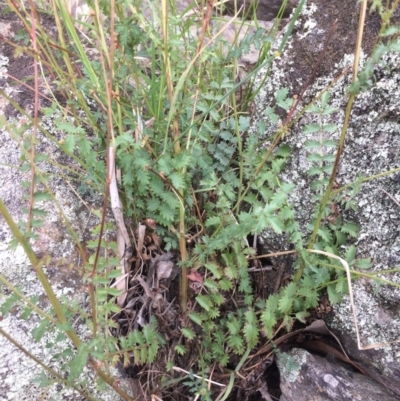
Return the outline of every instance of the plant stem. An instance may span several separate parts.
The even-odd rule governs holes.
[[[179,131],[179,120],[178,113],[176,109],[176,103],[173,102],[174,96],[174,88],[172,80],[172,75],[171,64],[169,54],[169,42],[168,19],[168,5],[167,0],[162,0],[161,13],[163,40],[163,54],[166,82],[169,100],[171,103],[171,110],[174,116],[172,121],[173,143],[174,154],[177,155],[181,152],[181,147]],[[187,269],[186,265],[187,259],[187,253],[185,233],[185,206],[184,202],[180,202],[179,211],[179,243],[182,266],[182,270],[180,280],[180,303],[182,313],[185,313],[187,309],[187,296],[188,288]],[[184,199],[184,195],[183,190],[179,190],[179,194],[182,199]],[[185,169],[182,169],[178,172],[182,175],[185,175]]]

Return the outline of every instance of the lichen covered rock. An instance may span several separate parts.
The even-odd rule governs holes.
[[[257,106],[253,129],[258,129],[260,120],[264,120],[266,128],[265,137],[269,137],[276,132],[278,124],[273,124],[265,115],[265,110],[274,105],[276,92],[282,88],[288,88],[290,96],[299,95],[303,87],[313,74],[328,36],[337,18],[337,25],[323,55],[320,67],[303,97],[298,110],[307,105],[326,88],[330,85],[330,105],[337,108],[337,112],[324,116],[322,122],[312,113],[304,115],[292,128],[285,141],[292,148],[292,155],[280,179],[294,183],[298,186],[290,195],[290,203],[295,208],[296,218],[306,237],[309,232],[307,228],[316,204],[310,184],[317,179],[308,174],[311,165],[307,158],[308,153],[303,144],[315,134],[304,134],[303,127],[310,123],[337,124],[337,129],[325,134],[326,139],[338,141],[348,99],[347,89],[351,81],[351,71],[357,31],[359,3],[349,0],[331,1],[307,1],[281,58],[277,58],[268,72],[268,77],[255,102]],[[341,207],[336,211],[344,221],[355,221],[361,228],[354,243],[357,247],[357,257],[371,258],[373,274],[400,266],[400,123],[400,54],[389,51],[375,67],[368,90],[359,94],[353,108],[337,178],[337,188],[349,185],[354,188],[358,177],[369,177],[354,194],[355,211]],[[397,340],[400,327],[399,302],[400,288],[386,285],[377,286],[369,279],[365,278],[353,283],[361,340],[362,344],[385,343]],[[399,379],[400,365],[399,360],[400,344],[388,345],[380,351],[369,351],[357,352],[355,328],[348,297],[345,297],[342,303],[335,308],[335,316],[330,324],[342,335],[343,340],[357,356],[372,361],[390,377]],[[361,71],[375,44],[380,27],[380,16],[368,12],[360,62]],[[272,232],[265,232],[265,253],[290,249],[286,236],[278,236]],[[400,283],[399,273],[384,276],[390,280]],[[400,10],[396,10],[393,23],[399,22]],[[282,109],[279,113],[283,122],[287,115]],[[261,81],[267,71],[263,71],[258,75]],[[343,197],[351,195],[343,190]],[[330,152],[326,147],[325,154]]]
[[[287,365],[278,361],[279,370],[285,374],[281,376],[281,389],[282,393],[280,401],[334,401],[341,400],[364,401],[394,401],[398,399],[389,393],[383,386],[377,384],[370,378],[357,372],[350,371],[339,365],[317,355],[313,355],[302,349],[293,349],[287,354],[292,360],[292,369],[287,373]]]

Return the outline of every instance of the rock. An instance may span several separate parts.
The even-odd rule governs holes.
[[[343,401],[347,400],[356,401],[395,401],[399,399],[392,395],[383,387],[370,378],[359,373],[348,370],[341,366],[331,362],[326,358],[311,354],[304,350],[300,349],[293,349],[286,355],[291,359],[292,371],[287,371],[288,364],[277,361],[278,367],[281,373],[281,382],[280,386],[282,393],[279,401]]]
[[[261,1],[253,0],[231,0],[224,4],[227,6],[227,12],[232,15],[235,14],[235,9],[238,10],[243,6],[243,11],[238,15],[242,16],[246,15],[248,19],[252,19],[253,17],[254,10],[256,10],[257,19],[265,21],[269,21],[276,18],[284,0],[259,0]],[[286,17],[289,15],[292,9],[295,2],[294,0],[289,1],[283,16]]]
[[[358,176],[370,177],[391,171],[377,179],[365,182],[358,193],[354,193],[354,201],[357,207],[356,211],[339,208],[338,212],[344,221],[355,221],[361,228],[354,243],[357,247],[357,257],[372,259],[372,271],[384,273],[388,269],[398,268],[400,261],[400,171],[400,126],[399,122],[400,98],[400,54],[392,52],[385,55],[381,64],[375,67],[372,86],[357,97],[353,109],[337,177],[338,187],[354,183]],[[359,5],[351,0],[317,0],[306,2],[299,20],[281,58],[276,59],[268,72],[268,77],[255,102],[256,110],[253,129],[257,129],[259,120],[265,121],[267,138],[276,132],[277,126],[264,117],[266,108],[274,105],[276,92],[281,88],[288,88],[290,96],[298,95],[310,77],[323,48],[329,31],[337,18],[337,27],[323,57],[321,68],[305,94],[299,109],[306,105],[327,86],[332,84],[330,104],[340,110],[325,122],[339,125],[337,130],[329,134],[329,139],[338,140],[348,99],[346,89],[351,81],[351,72],[343,73],[352,63],[357,31]],[[355,326],[348,297],[335,307],[335,315],[330,324],[337,330],[349,353],[377,366],[390,380],[400,380],[399,343],[389,343],[398,340],[400,328],[399,288],[386,285],[377,286],[368,277],[352,283],[362,346],[377,344],[379,350],[361,351],[357,350]],[[315,207],[310,186],[312,180],[306,171],[310,168],[304,143],[311,137],[302,132],[302,127],[309,122],[316,122],[316,116],[307,114],[294,126],[285,140],[292,150],[292,154],[281,177],[282,181],[297,183],[296,189],[290,193],[289,201],[295,210],[296,218],[306,238],[310,233],[306,228]],[[375,13],[368,13],[363,43],[362,66],[370,54],[380,29],[380,17]],[[264,233],[264,254],[291,249],[286,237],[269,231]],[[384,277],[398,284],[400,280],[399,273]],[[393,24],[399,23],[400,13],[399,7],[394,15]],[[259,74],[260,81],[265,77],[266,69]],[[281,120],[285,118],[285,112],[281,110]]]

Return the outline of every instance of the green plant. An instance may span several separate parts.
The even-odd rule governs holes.
[[[348,242],[357,236],[357,226],[333,215],[333,185],[350,111],[356,92],[368,83],[372,68],[384,51],[397,50],[396,43],[380,44],[358,81],[354,82],[347,115],[336,154],[325,151],[338,145],[324,135],[340,129],[325,119],[336,111],[330,104],[328,88],[304,110],[297,113],[297,102],[288,97],[288,90],[283,88],[277,92],[274,106],[265,111],[270,122],[279,122],[278,107],[289,116],[267,142],[262,122],[255,133],[248,134],[251,120],[247,107],[254,96],[252,79],[263,66],[268,66],[282,51],[295,22],[294,17],[274,54],[271,48],[279,21],[269,35],[258,29],[229,45],[219,32],[208,35],[212,26],[212,3],[208,3],[201,22],[201,34],[193,34],[197,16],[189,12],[181,18],[163,0],[160,9],[150,2],[148,16],[139,11],[140,2],[93,0],[92,21],[86,22],[80,33],[61,0],[55,0],[51,5],[59,37],[52,37],[25,7],[19,11],[11,1],[8,6],[18,14],[30,35],[35,63],[45,66],[54,75],[48,83],[52,103],[42,110],[43,118],[39,119],[37,101],[34,118],[29,116],[2,91],[3,96],[27,117],[34,129],[30,135],[25,126],[17,129],[8,122],[3,123],[22,147],[21,169],[32,173],[24,185],[30,189],[26,220],[17,226],[1,201],[0,208],[17,242],[24,247],[54,309],[51,313],[38,307],[36,299],[29,299],[2,277],[2,282],[14,293],[1,305],[4,316],[16,302],[26,306],[26,318],[31,311],[43,317],[32,335],[39,340],[46,331],[56,330],[60,339],[67,335],[74,344],[74,351],[63,349],[54,356],[66,363],[70,378],[65,382],[90,397],[80,374],[88,362],[103,381],[115,388],[114,380],[108,373],[109,366],[121,359],[125,365],[154,363],[165,348],[170,347],[167,362],[170,366],[187,356],[189,366],[205,377],[211,365],[236,366],[222,399],[226,399],[234,386],[235,376],[264,334],[271,341],[283,326],[289,332],[295,321],[305,322],[309,310],[316,307],[321,291],[326,291],[331,303],[337,303],[347,291],[346,271],[326,254],[343,255],[351,267],[368,267],[368,261],[356,259],[356,248]],[[179,338],[167,339],[156,316],[116,339],[108,332],[120,328],[116,317],[125,303],[119,300],[129,289],[109,287],[111,281],[122,282],[121,259],[131,278],[140,282],[152,303],[157,295],[130,272],[129,237],[121,254],[117,242],[105,240],[104,232],[115,227],[105,221],[109,195],[122,199],[120,207],[132,221],[132,232],[148,220],[156,222],[155,233],[162,241],[162,249],[179,254],[180,280],[179,303],[182,316],[178,326]],[[29,245],[47,212],[37,202],[51,202],[57,206],[82,258],[84,280],[90,300],[90,313],[55,297],[42,267],[48,259],[38,261]],[[48,175],[43,172],[41,162],[55,163],[48,155],[36,153],[38,139],[36,131],[50,139],[81,169],[77,172],[64,166],[61,171],[78,184],[78,192],[103,191],[104,203],[86,252],[50,188]],[[305,143],[310,165],[308,173],[316,178],[312,188],[318,207],[308,229],[300,229],[288,197],[295,185],[280,178],[292,150],[283,142],[296,118],[307,112],[314,121],[304,127],[304,134],[316,136]],[[259,235],[266,230],[274,231],[294,246],[296,274],[293,281],[266,299],[256,299],[249,263],[259,258],[248,238]],[[237,83],[240,56],[250,50],[250,42],[260,49],[260,60],[241,82]],[[77,312],[93,334],[90,340],[83,343],[71,325],[71,319]],[[205,381],[189,375],[190,381],[185,383],[196,396],[212,399]],[[198,273],[200,285],[197,293],[188,290],[188,269]],[[122,180],[118,191],[112,192],[114,164],[114,155],[116,168],[121,170]],[[60,136],[53,136],[45,126],[50,120]],[[382,37],[398,32],[386,26]],[[116,386],[116,391],[127,400],[132,398]],[[43,366],[54,378],[60,380],[59,374]],[[137,249],[137,260],[145,258],[141,249]],[[294,15],[298,15],[305,1],[301,1]],[[381,8],[382,17],[386,18],[386,8]],[[42,384],[50,379],[42,377]]]

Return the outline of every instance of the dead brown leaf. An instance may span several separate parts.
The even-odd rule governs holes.
[[[172,261],[160,261],[157,266],[157,274],[158,280],[165,279],[169,278],[171,274],[172,270],[172,269],[174,265]]]
[[[198,282],[202,284],[203,284],[203,278],[198,272],[191,269],[190,272],[191,273],[187,275],[188,280],[190,280],[194,282]]]

